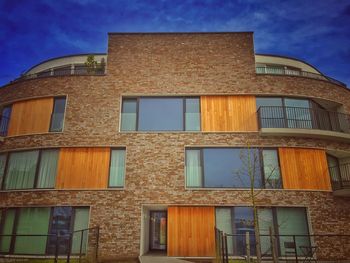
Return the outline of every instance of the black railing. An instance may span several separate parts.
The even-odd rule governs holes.
[[[350,256],[350,235],[342,234],[297,235],[289,235],[259,234],[262,260],[277,262],[286,262],[286,260],[290,260],[294,262],[309,262],[319,260],[336,261],[348,259]],[[250,232],[239,234],[228,234],[215,228],[216,248],[216,262],[228,263],[231,258],[239,258],[249,262],[254,262],[250,259],[256,257],[256,245],[254,232]]]
[[[332,184],[333,189],[335,190],[346,189],[350,189],[350,163],[345,163],[347,164],[342,164],[338,166],[330,167],[329,170],[331,178]]]
[[[323,75],[315,73],[304,71],[291,69],[283,67],[265,66],[267,67],[260,66],[256,68],[256,73],[259,74],[265,74],[280,75],[297,76],[310,78],[328,81],[334,84],[346,87],[346,84],[330,77]]]
[[[7,134],[9,122],[9,118],[0,115],[0,136],[5,137]]]
[[[68,67],[54,68],[32,74],[25,74],[11,82],[15,82],[23,80],[39,78],[46,77],[55,76],[59,76],[80,75],[104,75],[105,73],[105,66],[102,66],[98,65],[98,66],[94,68],[88,67],[84,65],[74,65],[73,67],[69,66]]]
[[[340,132],[345,133],[350,133],[350,115],[337,112],[327,111],[322,109],[304,108],[294,107],[272,106],[260,106],[257,112],[259,128],[283,128],[306,129],[316,129],[323,130]]]
[[[20,257],[21,259],[30,258],[46,259],[52,259],[53,262],[57,263],[59,259],[64,259],[68,262],[70,262],[72,256],[73,257],[81,262],[83,258],[88,260],[90,262],[98,262],[99,234],[99,227],[94,227],[92,228],[84,229],[62,234],[63,233],[51,234],[4,234],[0,235],[0,244],[2,244],[0,251],[0,258],[15,258]],[[41,249],[46,251],[37,252],[29,251],[16,251],[16,242],[20,239],[29,239],[25,242],[29,245],[30,242],[39,242],[40,240],[46,242],[46,246]],[[10,244],[7,247],[5,246],[6,242]]]

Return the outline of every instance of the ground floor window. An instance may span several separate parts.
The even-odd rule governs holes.
[[[10,208],[0,209],[0,254],[31,254],[36,255],[55,254],[56,250],[56,243],[58,246],[58,254],[66,254],[70,248],[72,253],[78,253],[80,250],[81,238],[82,240],[82,252],[86,252],[87,238],[88,232],[74,232],[76,231],[88,228],[89,214],[89,207],[27,207],[23,208]],[[69,236],[72,232],[72,237],[71,248],[69,245]],[[56,241],[56,234],[60,236]],[[13,235],[11,236],[1,236],[2,235]]]
[[[271,255],[271,250],[270,239],[268,235],[270,226],[272,228],[275,234],[279,235],[277,247],[281,256],[284,256],[286,251],[286,243],[293,242],[293,235],[295,235],[295,241],[297,249],[297,253],[301,256],[300,246],[309,246],[310,244],[309,232],[307,220],[306,209],[298,207],[289,208],[279,207],[263,207],[258,209],[258,217],[260,229],[260,236],[262,255]],[[216,227],[222,231],[233,236],[228,236],[228,251],[230,255],[241,256],[246,255],[246,247],[245,234],[249,231],[251,244],[250,249],[252,255],[256,255],[255,242],[255,235],[253,209],[250,207],[221,207],[216,209]]]

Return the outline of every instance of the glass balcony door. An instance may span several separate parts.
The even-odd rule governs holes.
[[[165,211],[150,211],[150,250],[161,250],[166,251],[167,243],[167,212]]]

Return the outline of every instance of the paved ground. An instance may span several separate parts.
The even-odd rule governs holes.
[[[189,261],[182,260],[170,257],[162,256],[157,256],[159,255],[154,256],[150,255],[145,255],[147,256],[141,256],[140,258],[140,262],[143,263],[186,263],[186,262],[188,263]]]

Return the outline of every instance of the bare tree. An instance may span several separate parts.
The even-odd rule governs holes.
[[[240,180],[242,184],[249,189],[249,193],[248,200],[251,204],[253,211],[253,220],[256,245],[256,249],[257,261],[261,263],[262,257],[261,250],[260,233],[260,229],[258,215],[258,205],[257,205],[259,201],[258,197],[262,191],[262,186],[266,183],[275,184],[274,180],[269,180],[274,177],[278,169],[277,167],[265,167],[264,174],[265,182],[262,182],[261,169],[261,156],[259,148],[252,148],[248,142],[246,142],[246,147],[240,151],[240,157],[242,164],[241,168],[236,171],[236,174]]]

